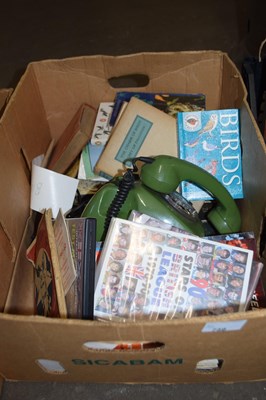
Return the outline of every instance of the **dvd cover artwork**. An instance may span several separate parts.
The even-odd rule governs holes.
[[[247,310],[255,310],[266,307],[266,298],[263,280],[261,275],[264,265],[259,260],[255,235],[251,230],[246,232],[242,232],[229,234],[209,236],[207,237],[208,239],[224,243],[241,248],[253,250],[253,260],[250,278],[247,302]]]
[[[142,213],[136,210],[132,210],[130,214],[128,219],[131,221],[150,226],[157,228],[156,227],[167,230],[184,233],[190,233],[182,229],[161,220],[144,213]]]
[[[113,218],[111,222],[97,267],[96,286],[94,304],[95,317],[112,320],[141,319],[160,319],[187,318],[195,316],[241,311],[245,309],[253,256],[253,250],[241,249],[229,245],[190,235],[139,224],[132,221]]]

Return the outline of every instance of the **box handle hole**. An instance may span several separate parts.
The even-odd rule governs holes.
[[[138,341],[123,341],[125,342],[117,341],[109,341],[111,342],[103,341],[88,341],[83,344],[83,346],[86,350],[95,351],[132,351],[151,351],[151,350],[155,351],[160,350],[165,346],[164,343],[160,342]]]
[[[116,77],[112,77],[108,79],[110,86],[117,89],[118,88],[133,88],[137,87],[138,88],[147,86],[149,83],[149,77],[145,74],[130,74],[128,75],[124,75]]]
[[[218,371],[221,370],[223,364],[223,360],[221,359],[213,358],[215,359],[206,359],[198,361],[195,370],[196,373],[207,374],[213,373]]]
[[[39,367],[45,372],[51,374],[66,374],[67,372],[61,363],[55,360],[43,359],[37,359],[36,362]]]

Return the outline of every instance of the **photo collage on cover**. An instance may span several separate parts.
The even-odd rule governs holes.
[[[238,311],[241,300],[248,254],[244,251],[217,244],[207,240],[198,239],[197,237],[161,231],[144,225],[139,227],[127,223],[119,222],[119,232],[115,232],[111,250],[107,262],[107,267],[95,303],[95,310],[108,315],[129,318],[133,318],[137,316],[143,316],[148,307],[151,300],[150,289],[158,263],[156,259],[160,260],[160,256],[165,249],[169,249],[173,252],[189,252],[193,254],[194,261],[190,277],[194,282],[198,281],[200,286],[204,286],[204,296],[187,296],[187,306],[196,310],[196,315],[215,314]],[[153,260],[155,265],[149,264],[149,260]],[[176,275],[177,281],[179,272],[177,269]]]

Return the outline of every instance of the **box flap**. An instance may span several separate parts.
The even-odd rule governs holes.
[[[11,88],[8,88],[4,89],[0,89],[0,118],[3,113],[6,106],[13,91],[13,89]]]
[[[114,77],[143,74],[148,76],[148,84],[143,87],[123,87],[123,90],[155,92],[205,93],[207,100],[207,108],[218,108],[220,103],[222,84],[222,70],[224,53],[217,51],[192,52],[143,53],[121,56],[96,56],[78,57],[59,60],[47,60],[31,64],[36,80],[40,89],[40,93],[50,128],[53,137],[58,138],[69,122],[71,117],[82,102],[87,102],[96,108],[101,101],[113,101],[115,94],[118,90],[110,85],[109,80]],[[210,76],[215,85],[215,89],[210,83]]]

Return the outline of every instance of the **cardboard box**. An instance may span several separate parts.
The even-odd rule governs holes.
[[[12,87],[7,89],[0,89],[0,118],[2,114],[3,113],[6,106],[11,95],[13,91]]]
[[[104,323],[93,321],[55,319],[33,316],[33,268],[25,259],[25,250],[30,241],[34,221],[29,217],[30,179],[29,165],[34,157],[45,152],[51,139],[57,140],[81,103],[86,102],[95,107],[102,101],[112,101],[119,88],[111,86],[111,78],[132,74],[143,74],[148,76],[149,83],[144,87],[127,88],[124,80],[122,90],[133,90],[196,93],[206,93],[207,109],[230,108],[241,108],[244,188],[245,200],[239,200],[243,221],[242,230],[254,230],[259,242],[265,210],[266,189],[265,176],[266,167],[265,144],[246,101],[246,92],[240,73],[226,54],[218,51],[197,52],[145,53],[115,57],[109,56],[94,56],[36,62],[30,64],[10,99],[0,123],[1,144],[0,149],[0,178],[2,190],[0,201],[0,260],[1,287],[0,306],[3,312],[0,316],[0,373],[6,379],[39,381],[80,382],[184,383],[199,382],[225,382],[266,379],[266,343],[265,338],[266,310],[238,313],[216,317],[201,317],[184,320],[126,323]],[[155,349],[145,349],[131,350],[101,350],[86,342],[111,342],[135,342],[146,341],[162,343]],[[198,361],[216,359],[217,368],[208,373],[196,368]]]

